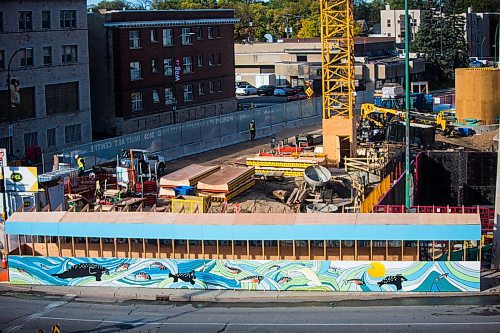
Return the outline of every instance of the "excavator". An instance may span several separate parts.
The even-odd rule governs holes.
[[[406,121],[406,115],[404,111],[380,107],[370,103],[366,103],[361,105],[360,121],[361,137],[369,139],[371,141],[380,141],[384,140],[387,127],[391,121]],[[443,110],[436,115],[410,111],[410,121],[414,123],[424,124],[434,126],[444,134],[442,135],[450,135],[455,127],[451,123],[452,119],[448,118]]]

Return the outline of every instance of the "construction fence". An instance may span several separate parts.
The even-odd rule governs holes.
[[[77,154],[85,157],[87,167],[114,160],[122,149],[144,149],[164,156],[166,160],[171,160],[250,140],[249,127],[251,120],[255,120],[257,132],[256,137],[264,137],[273,135],[286,128],[297,128],[321,123],[322,115],[322,109],[321,98],[278,104],[266,107],[245,110],[223,115],[160,127],[145,131],[90,143],[63,150],[64,157],[72,157]]]

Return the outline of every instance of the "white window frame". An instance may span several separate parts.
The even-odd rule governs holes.
[[[159,71],[158,64],[158,60],[156,59],[152,59],[151,62],[151,69],[152,73],[158,73]]]
[[[44,46],[42,50],[43,56],[43,63],[45,66],[52,65],[52,47],[50,46]],[[46,51],[48,51],[48,54],[46,54]],[[47,63],[47,57],[49,61]]]
[[[197,26],[196,29],[196,36],[197,40],[199,40],[203,39],[203,30],[202,26]]]
[[[129,45],[129,49],[136,49],[141,48],[140,33],[140,31],[138,30],[129,30],[128,33]]]
[[[209,81],[209,92],[210,94],[214,94],[215,92],[214,85],[215,87],[214,81]]]
[[[193,101],[193,89],[192,85],[187,85],[183,86],[183,97],[185,102],[188,102]]]
[[[186,74],[193,73],[192,62],[192,57],[190,56],[184,56],[183,59],[182,65],[183,69],[183,73]]]
[[[78,50],[77,45],[63,45],[62,48],[61,60],[63,64],[77,63],[78,59]]]
[[[142,78],[142,74],[141,63],[138,61],[133,61],[135,62],[130,62],[130,80],[133,81],[141,80]]]
[[[157,89],[153,89],[152,92],[152,100],[153,104],[157,104],[161,102],[160,101],[159,93]]]
[[[214,27],[212,26],[208,26],[207,29],[207,38],[210,39],[214,39]]]
[[[192,45],[192,35],[191,28],[189,27],[185,27],[181,29],[182,33],[182,45]]]
[[[176,102],[174,94],[174,91],[172,87],[168,87],[164,89],[165,105],[170,105],[175,103]]]
[[[215,54],[211,53],[210,55],[209,53],[208,62],[208,66],[215,66]]]
[[[33,66],[34,64],[34,60],[33,56],[34,56],[33,52],[33,48],[29,47],[30,48],[24,48],[20,53],[20,67],[26,67]]]
[[[134,111],[138,111],[143,109],[142,94],[142,92],[134,92],[136,93],[131,93],[131,110]]]
[[[200,96],[204,96],[205,94],[205,87],[204,82],[200,82],[199,84],[198,82],[198,95]]]
[[[151,29],[150,32],[150,39],[152,43],[156,43],[158,42],[158,38],[157,29]]]
[[[173,58],[165,58],[164,60],[163,58],[164,72],[164,76],[173,76]]]
[[[164,47],[173,46],[173,29],[171,28],[167,28],[162,30],[162,39],[163,45]]]
[[[204,63],[203,55],[201,54],[197,56],[197,66],[199,67],[203,67]]]

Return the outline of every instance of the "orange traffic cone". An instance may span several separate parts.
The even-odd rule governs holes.
[[[6,269],[7,267],[7,260],[6,255],[2,255],[1,267],[2,269]]]

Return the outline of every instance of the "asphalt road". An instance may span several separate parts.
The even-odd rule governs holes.
[[[52,325],[59,323],[63,332],[214,332],[350,332],[437,332],[441,333],[478,332],[500,332],[500,306],[497,301],[476,303],[484,305],[433,305],[417,301],[413,305],[397,306],[380,302],[376,304],[370,303],[366,306],[355,304],[343,306],[339,304],[312,305],[296,304],[280,305],[274,304],[267,306],[219,304],[198,305],[184,304],[179,305],[159,302],[148,302],[126,301],[118,302],[85,298],[81,299],[70,296],[56,298],[38,295],[4,293],[0,298],[0,329],[4,332],[35,332],[39,329],[49,332]]]

